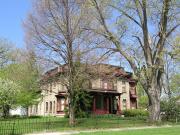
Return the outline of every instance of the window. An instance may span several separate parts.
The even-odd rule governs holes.
[[[29,107],[30,113],[32,113],[32,106]]]
[[[44,88],[45,90],[45,94],[48,94],[49,87],[48,83],[47,86],[46,84]]]
[[[54,88],[56,88],[56,82],[54,82],[53,85]]]
[[[52,113],[52,102],[50,100],[50,111],[48,112]]]
[[[103,103],[104,98],[103,95],[98,95],[96,98],[96,109],[103,109],[104,107],[104,101]]]
[[[57,111],[64,111],[65,107],[65,99],[66,98],[62,97],[58,99],[57,104]]]
[[[46,110],[46,114],[48,111],[48,102],[46,102],[46,108],[45,106]]]
[[[127,106],[126,105],[126,99],[123,99],[123,110],[125,110]]]
[[[111,89],[112,91],[113,87],[113,82],[109,80],[103,80],[102,83],[102,88],[105,89]]]
[[[52,93],[52,83],[50,83],[50,93]]]
[[[55,113],[55,106],[56,108],[55,104],[56,105],[54,100],[53,105],[53,113]]]
[[[122,85],[125,85],[126,82],[124,81],[122,81]]]
[[[122,92],[125,93],[126,93],[126,87],[124,85],[122,88]]]
[[[104,82],[103,84],[103,88],[105,89],[109,88],[106,86],[108,86],[107,82]]]
[[[36,105],[36,115],[38,112],[38,105]]]

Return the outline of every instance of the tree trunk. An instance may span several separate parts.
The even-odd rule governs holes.
[[[149,98],[149,104],[148,108],[149,112],[149,118],[150,122],[156,122],[161,121],[160,112],[160,89],[158,89],[158,86],[157,88],[153,82],[151,85],[151,88],[149,88],[147,93]]]
[[[9,113],[10,109],[9,105],[4,105],[3,108],[3,117],[5,118],[9,117]]]
[[[70,126],[74,126],[75,124],[75,119],[74,108],[72,100],[72,97],[70,97],[69,102],[69,124]]]

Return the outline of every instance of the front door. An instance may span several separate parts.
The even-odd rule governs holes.
[[[66,101],[65,103],[65,97],[58,97],[57,100],[57,113],[59,114],[64,113],[65,106],[66,104],[65,105]]]

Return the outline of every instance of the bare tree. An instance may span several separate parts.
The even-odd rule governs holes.
[[[86,2],[89,8],[87,12],[91,12],[91,16],[92,20],[91,24],[96,23],[96,25],[87,25],[85,29],[90,30],[98,34],[113,43],[103,47],[113,52],[116,52],[123,56],[129,64],[133,70],[135,76],[139,81],[142,85],[148,96],[149,102],[150,121],[160,121],[160,100],[161,92],[163,88],[163,82],[162,82],[164,70],[164,57],[165,49],[168,48],[168,39],[179,26],[180,24],[178,19],[179,13],[177,9],[178,1],[164,0],[163,1],[157,0],[116,0],[118,1],[108,0],[103,1],[101,0],[94,0]]]
[[[81,68],[77,69],[76,61],[79,61],[85,64],[88,60],[88,54],[92,49],[92,47],[97,43],[92,43],[91,40],[94,35],[89,32],[82,29],[83,24],[84,26],[84,21],[88,17],[83,13],[82,9],[84,1],[82,0],[39,0],[34,3],[35,10],[29,15],[26,22],[24,24],[25,29],[27,34],[26,35],[26,40],[29,47],[33,45],[39,58],[40,58],[56,65],[62,66],[66,68],[66,73],[65,77],[60,79],[62,84],[66,86],[67,89],[69,110],[69,124],[74,126],[75,122],[74,109],[73,102],[73,98],[75,94],[74,90],[77,84],[78,78],[82,72],[85,72]]]

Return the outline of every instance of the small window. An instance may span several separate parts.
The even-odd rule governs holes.
[[[125,85],[126,82],[124,81],[122,81],[122,85]]]
[[[103,88],[106,89],[108,88],[108,86],[107,82],[104,82],[103,84]]]
[[[52,102],[50,102],[50,111],[48,112],[52,113]]]
[[[123,108],[124,110],[127,109],[126,103],[126,99],[123,99]]]
[[[38,105],[36,105],[36,115],[38,112]]]
[[[52,83],[50,83],[50,93],[52,93]]]
[[[56,82],[54,82],[53,85],[53,87],[56,87]]]
[[[53,113],[55,113],[55,108],[56,110],[55,106],[56,108],[55,100],[53,103]]]
[[[32,106],[29,107],[30,113],[32,113]]]
[[[104,96],[102,95],[97,95],[96,98],[96,109],[104,109]]]
[[[46,102],[46,114],[48,111],[48,102]]]
[[[122,92],[125,93],[126,93],[126,87],[124,85],[122,88]]]
[[[60,112],[64,111],[66,103],[65,102],[65,98],[63,97],[61,98],[59,98],[57,102],[57,111],[62,111]]]

